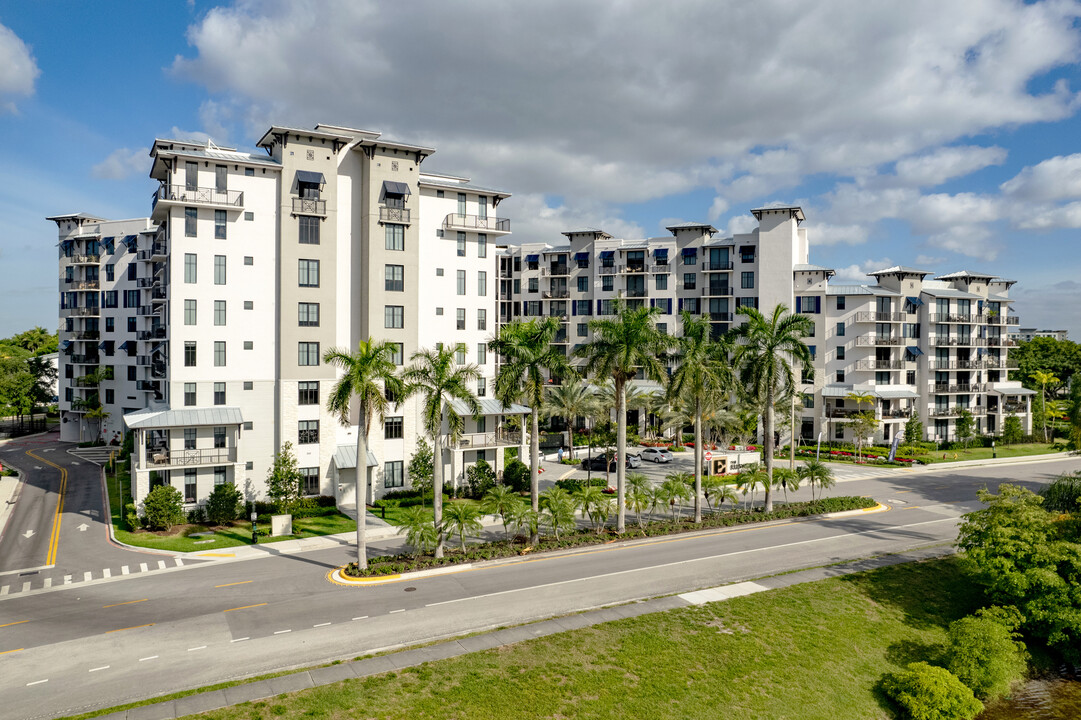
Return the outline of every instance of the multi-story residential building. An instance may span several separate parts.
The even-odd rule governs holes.
[[[815,359],[813,368],[800,368],[803,409],[798,435],[852,441],[851,416],[872,408],[879,420],[876,439],[891,441],[914,412],[920,415],[927,439],[952,439],[960,407],[973,413],[978,433],[998,433],[1007,415],[1018,414],[1031,432],[1029,392],[1005,377],[1010,365],[1006,329],[1018,320],[1008,314],[1010,281],[966,271],[927,280],[929,273],[899,266],[870,274],[876,282],[860,286],[830,283],[835,271],[809,263],[809,248],[802,210],[795,206],[751,210],[760,225],[749,233],[721,239],[709,224],[685,223],[668,227],[671,237],[618,240],[598,229],[566,231],[564,243],[529,243],[503,249],[500,261],[499,322],[555,315],[563,325],[555,342],[569,354],[590,339],[589,318],[614,314],[617,297],[631,307],[647,305],[661,309],[656,323],[665,333],[681,334],[680,311],[708,314],[718,335],[740,322],[739,307],[751,306],[767,312],[780,303],[814,321],[815,332],[807,341]],[[853,395],[870,395],[871,405],[853,403]]]
[[[1026,342],[1038,337],[1043,337],[1063,341],[1068,339],[1068,330],[1040,329],[1034,327],[1030,328],[1019,328],[1011,329],[1011,334],[1018,342]]]
[[[494,215],[506,192],[478,187],[462,177],[421,172],[421,164],[435,150],[384,139],[376,132],[320,124],[311,130],[272,126],[258,142],[265,156],[185,141],[156,140],[150,152],[150,176],[159,182],[148,219],[108,221],[83,214],[56,216],[61,242],[61,411],[63,440],[92,439],[99,431],[106,440],[130,430],[136,433],[133,473],[136,503],[157,483],[172,483],[190,504],[204,501],[216,483],[233,482],[249,497],[260,497],[273,456],[286,442],[293,443],[307,494],[331,494],[347,505],[355,501],[356,413],[344,425],[326,409],[328,395],[340,372],[321,360],[329,348],[353,350],[364,337],[397,344],[395,362],[404,366],[420,348],[453,343],[459,363],[476,363],[483,376],[476,389],[484,414],[467,420],[466,434],[444,456],[448,479],[460,479],[466,466],[482,458],[501,468],[501,448],[521,441],[502,430],[504,416],[526,412],[520,405],[506,409],[487,395],[495,366],[485,344],[495,331],[496,241],[510,232],[509,220]],[[406,485],[405,468],[419,435],[416,397],[394,404],[383,423],[372,422],[367,463],[371,495]]]

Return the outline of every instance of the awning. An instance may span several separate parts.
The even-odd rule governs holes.
[[[151,354],[157,353],[162,349],[165,344],[164,342],[157,342],[152,345]]]
[[[391,181],[384,181],[381,189],[379,201],[383,202],[387,195],[392,195],[403,196],[412,194],[409,187],[406,183]]]
[[[580,252],[576,253],[574,257],[575,261],[581,261],[589,259],[589,252]]]
[[[62,348],[66,349],[70,347],[73,343],[73,341],[67,340],[64,341],[60,343],[60,344]]]
[[[697,248],[685,248],[681,251],[683,256],[697,256]]]
[[[105,350],[107,346],[108,341],[102,341],[97,346],[99,350]]]
[[[658,248],[654,250],[654,256],[658,258],[668,258],[668,248]]]
[[[126,425],[131,429],[147,429],[160,428],[235,425],[242,425],[244,421],[240,409],[235,407],[216,406],[207,408],[186,408],[167,410],[155,410],[145,409],[123,415]]]
[[[115,248],[114,237],[106,237],[101,240],[101,245],[106,249],[109,254],[115,254]]]
[[[906,299],[908,303],[915,307],[921,307],[924,303],[920,298],[916,296],[907,296]]]
[[[325,180],[322,173],[312,171],[298,170],[296,173],[296,178],[297,182],[316,184],[321,186],[325,184]]]
[[[129,340],[124,342],[120,345],[118,349],[122,350],[126,350],[132,341]]]
[[[68,249],[74,246],[74,241],[72,240],[65,240],[60,244],[62,249]]]
[[[907,346],[905,351],[914,357],[918,357],[925,354],[919,347],[913,346]]]
[[[612,259],[614,256],[614,251],[609,250],[607,251],[601,251],[599,255],[600,259]]]
[[[526,261],[529,263],[534,263],[539,262],[539,254],[531,254],[526,256]]]
[[[122,241],[130,252],[134,251],[137,240],[137,235],[126,235]]]
[[[335,466],[338,470],[345,469],[355,469],[357,464],[356,445],[338,445],[333,458]],[[378,462],[371,450],[368,449],[366,466],[370,468],[378,466]]]
[[[913,390],[904,388],[888,388],[878,385],[872,394],[881,399],[917,399],[921,396]]]

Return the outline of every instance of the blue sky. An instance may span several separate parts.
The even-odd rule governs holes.
[[[388,137],[437,147],[424,169],[461,174],[515,193],[500,209],[513,220],[514,240],[558,240],[563,229],[589,224],[621,237],[659,236],[673,220],[709,220],[725,234],[754,225],[747,209],[773,203],[803,205],[813,262],[834,267],[845,281],[865,281],[864,273],[898,262],[938,273],[969,269],[1011,277],[1022,325],[1061,328],[1081,340],[1081,3],[1064,1],[1025,3],[997,0],[881,4],[840,2],[538,2],[400,3],[279,1],[226,4],[118,2],[107,5],[70,2],[0,3],[0,269],[6,301],[0,306],[0,336],[57,321],[55,228],[43,217],[78,210],[115,218],[145,216],[153,189],[146,152],[155,137],[196,138],[247,149],[271,123],[307,126],[323,122],[383,131]]]

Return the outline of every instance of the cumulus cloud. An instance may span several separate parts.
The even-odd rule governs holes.
[[[866,242],[868,235],[868,229],[862,225],[834,225],[823,223],[816,223],[812,232],[808,234],[811,245],[834,245],[839,244],[856,245]]]
[[[111,153],[102,162],[92,166],[91,173],[93,177],[112,180],[122,180],[137,174],[149,172],[150,157],[146,148],[131,149],[127,148],[119,148]]]
[[[28,96],[34,93],[36,79],[41,73],[27,45],[9,28],[0,23],[0,107],[10,112],[16,111],[16,105],[10,96]]]
[[[1000,188],[1004,194],[1021,200],[1046,202],[1056,200],[1081,197],[1081,153],[1065,156],[1059,156],[1047,159],[1034,166],[1026,167],[1014,177],[1002,184]]]
[[[979,225],[966,226],[961,224],[929,236],[927,243],[929,247],[951,251],[969,257],[978,258],[990,261],[996,259],[1001,249],[1000,244],[995,240],[992,232],[989,228]]]
[[[920,269],[937,266],[945,262],[945,257],[931,256],[923,254],[918,254],[915,259],[915,266]]]
[[[566,240],[561,233],[575,227],[593,227],[604,231],[616,238],[639,239],[647,236],[646,231],[638,224],[621,217],[604,204],[596,203],[580,204],[570,207],[563,203],[552,204],[541,194],[527,193],[514,196],[501,204],[500,210],[512,218],[513,235],[507,241],[516,244],[526,242],[543,242],[558,244]]]
[[[169,139],[177,140],[200,143],[205,143],[212,140],[212,136],[208,133],[204,131],[195,131],[182,129],[173,125],[166,136]]]
[[[1007,151],[1000,147],[963,146],[959,147],[944,147],[922,155],[905,158],[897,162],[895,168],[895,177],[900,184],[917,187],[931,187],[939,185],[951,179],[964,176],[988,166],[1001,165],[1006,159]]]
[[[872,279],[868,277],[868,273],[891,267],[895,264],[888,258],[884,258],[879,260],[867,260],[861,263],[849,265],[849,266],[835,269],[834,282],[860,284],[871,283]]]
[[[1071,338],[1076,341],[1081,335],[1081,314],[1070,312],[1064,312],[1063,308],[1075,308],[1081,305],[1081,283],[1069,280],[1034,287],[1021,283],[1011,288],[1010,296],[1016,300],[1012,307],[1021,316],[1023,325],[1047,329],[1067,329]]]

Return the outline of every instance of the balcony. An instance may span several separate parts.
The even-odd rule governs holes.
[[[883,410],[877,415],[881,419],[906,419],[910,417],[911,413],[911,409],[894,408],[896,409]]]
[[[166,336],[166,329],[160,327],[156,329],[148,331],[139,331],[137,334],[137,339],[145,341],[155,339],[164,339]]]
[[[632,298],[643,298],[647,297],[648,292],[646,288],[635,288],[631,289],[626,289],[626,296]]]
[[[655,274],[667,274],[671,273],[671,265],[659,263],[655,263],[648,266],[648,272]]]
[[[906,318],[904,313],[862,311],[856,313],[855,320],[858,322],[904,322]]]
[[[100,360],[100,356],[96,354],[73,354],[67,357],[70,364],[81,364],[94,365],[98,364]]]
[[[499,300],[506,301],[510,301],[512,298],[512,293],[509,291],[499,291],[498,296]]]
[[[856,346],[896,346],[903,345],[908,339],[897,336],[881,336],[873,335],[871,336],[858,336],[856,339]]]
[[[555,289],[557,290],[545,291],[541,292],[544,299],[564,299],[569,298],[570,294],[568,289]]]
[[[541,268],[541,277],[550,276],[565,276],[569,275],[569,266],[564,264],[562,265],[552,265],[549,267]]]
[[[156,284],[160,284],[160,279],[156,278],[139,278],[137,281],[137,287],[142,288],[150,288],[155,286]]]
[[[928,339],[931,346],[941,347],[948,346],[971,347],[980,347],[987,345],[986,339],[974,337],[951,337],[935,336]]]
[[[521,441],[521,433],[517,431],[498,430],[493,432],[481,433],[469,433],[461,435],[457,444],[457,449],[468,449],[519,445]]]
[[[162,183],[152,196],[152,217],[153,221],[159,221],[165,217],[170,207],[175,206],[199,206],[230,209],[240,211],[244,206],[244,195],[242,191],[219,190],[215,188],[205,187],[188,188],[184,185],[167,185]]]
[[[619,274],[633,274],[646,273],[647,269],[644,263],[640,264],[637,263],[633,264],[623,265],[619,266]]]
[[[957,417],[959,413],[958,408],[942,408],[936,407],[930,409],[928,415],[933,418],[936,417]]]
[[[72,333],[68,336],[71,340],[80,341],[97,341],[100,337],[100,333],[97,331],[85,331],[79,332]]]
[[[167,294],[165,288],[157,287],[152,290],[151,295],[151,299],[152,303],[159,303],[167,301]]]
[[[236,462],[236,448],[231,446],[226,448],[200,449],[187,449],[175,451],[147,449],[147,466],[157,468],[172,466],[212,465]]]
[[[69,263],[75,265],[99,264],[100,260],[100,254],[74,254],[69,259]]]
[[[1003,403],[1000,407],[999,412],[1014,413],[1028,413],[1028,408],[1025,403]]]
[[[1018,345],[1017,341],[1011,338],[1003,337],[994,337],[992,338],[987,338],[987,345],[991,347],[1013,347]]]
[[[709,317],[711,322],[733,322],[733,313],[710,312]]]
[[[507,234],[511,232],[509,218],[483,217],[476,215],[460,214],[452,213],[445,217],[443,224],[445,230],[467,230],[482,231],[492,234]]]
[[[411,224],[411,214],[409,208],[399,207],[393,207],[382,205],[379,208],[379,222],[384,223]],[[296,211],[294,201],[294,212]]]
[[[566,330],[561,330],[556,333],[553,342],[559,344],[564,344],[568,342],[567,337],[568,335]]]
[[[155,262],[162,262],[166,260],[168,256],[167,249],[165,243],[153,243],[150,250],[151,260]]]
[[[97,387],[98,384],[96,376],[87,375],[74,378],[72,384],[81,388],[88,388]]]
[[[160,383],[157,381],[138,380],[136,383],[137,390],[141,391],[160,392]]]
[[[731,271],[734,267],[734,263],[730,261],[725,262],[719,261],[707,261],[702,264],[703,270],[708,272],[725,271]]]
[[[868,412],[869,410],[853,408],[827,408],[827,416],[836,419],[842,419],[849,418],[864,412]]]
[[[1019,316],[1006,316],[1006,321],[1005,321],[1007,325],[1019,325]]]
[[[321,199],[292,197],[292,214],[297,215],[306,215],[324,217],[327,215],[326,206],[326,201]]]
[[[141,316],[148,316],[153,315],[158,313],[159,309],[151,305],[145,305],[137,308],[137,314]]]
[[[99,317],[100,311],[98,307],[87,307],[81,308],[75,307],[77,308],[63,308],[62,311],[66,313],[68,317]]]
[[[900,360],[892,360],[867,359],[856,362],[855,367],[858,370],[900,370],[904,368],[904,362]]]
[[[614,275],[617,271],[617,267],[614,265],[603,265],[598,266],[598,274],[603,275]]]
[[[976,393],[982,393],[987,391],[988,387],[986,383],[968,384],[940,384],[932,383],[929,387],[932,393],[944,394],[959,393],[963,394]]]
[[[980,323],[986,321],[986,316],[981,315],[946,313],[931,313],[928,320],[933,323],[963,323],[967,324]]]
[[[69,290],[84,291],[93,291],[99,289],[99,280],[89,280],[87,281],[78,281],[69,283],[68,288]]]
[[[732,296],[732,288],[729,286],[713,286],[705,285],[701,290],[701,295],[705,297],[728,297]]]

